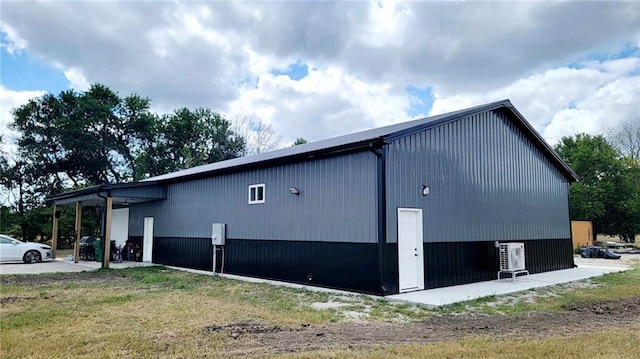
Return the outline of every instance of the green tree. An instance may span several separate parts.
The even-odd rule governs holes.
[[[306,138],[300,137],[296,139],[292,146],[294,146],[308,143],[309,142],[305,139]]]
[[[70,90],[62,92],[58,95],[48,94],[31,100],[26,104],[13,110],[14,121],[12,127],[20,133],[17,142],[20,156],[30,170],[33,177],[41,181],[36,184],[42,187],[42,192],[56,192],[63,188],[77,187],[108,182],[118,182],[138,179],[136,157],[150,145],[157,119],[149,110],[150,101],[135,94],[122,99],[108,87],[95,83],[87,92],[79,93]]]
[[[7,190],[7,198],[0,199],[9,205],[7,215],[18,223],[18,227],[12,226],[12,233],[24,239],[49,240],[52,210],[44,206],[44,199],[53,194],[97,184],[139,180],[151,176],[241,156],[245,151],[245,140],[230,129],[232,124],[219,114],[207,109],[180,109],[169,115],[160,116],[150,111],[150,100],[135,94],[122,97],[104,85],[94,84],[86,92],[64,91],[57,95],[49,94],[29,100],[26,104],[12,110],[13,120],[11,127],[18,132],[16,143],[18,150],[10,161],[6,153],[0,153],[0,187]],[[73,237],[73,209],[64,208],[60,221],[61,245],[66,245]],[[98,211],[94,208],[87,208],[83,217],[83,233],[95,234]]]
[[[622,188],[629,188],[628,193],[626,198],[623,203],[622,213],[626,216],[626,220],[621,222],[621,237],[624,241],[633,243],[635,240],[635,236],[640,233],[640,160],[629,157],[624,159],[626,173],[625,182]]]
[[[602,136],[591,136],[587,134],[579,134],[574,137],[564,137],[556,147],[556,151],[580,176],[580,181],[572,185],[570,194],[572,219],[589,220],[593,222],[595,233],[601,233],[609,235],[618,235],[624,239],[629,239],[629,229],[637,226],[636,217],[639,211],[636,204],[638,193],[638,188],[633,186],[634,167],[630,166],[619,155],[615,148]]]
[[[157,137],[148,150],[141,154],[139,161],[140,165],[148,175],[156,175],[238,157],[245,151],[245,140],[234,132],[231,128],[231,123],[219,114],[208,109],[200,108],[193,110],[182,108],[169,115],[163,116],[157,131]]]
[[[625,184],[625,188],[630,188],[626,202],[625,212],[633,219],[622,224],[625,234],[621,235],[624,240],[631,242],[635,241],[635,234],[640,233],[640,116],[636,116],[630,118],[614,127],[609,133],[607,137],[609,141],[618,151],[619,155],[623,158],[625,169],[628,175]]]
[[[11,206],[0,205],[0,233],[14,233],[20,231],[20,225],[19,220],[17,215]]]

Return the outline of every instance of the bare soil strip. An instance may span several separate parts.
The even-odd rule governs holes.
[[[124,282],[130,280],[123,275],[117,272],[105,271],[87,271],[85,272],[65,272],[53,273],[33,274],[11,275],[0,275],[0,285],[9,284],[16,284],[34,286],[38,286],[49,285],[53,283],[104,283]]]
[[[388,345],[412,343],[426,343],[458,340],[469,337],[486,336],[501,338],[535,338],[573,336],[579,334],[638,325],[640,321],[640,296],[628,299],[586,304],[572,307],[558,313],[536,312],[519,315],[490,316],[482,315],[450,315],[430,318],[425,320],[405,323],[353,322],[316,325],[303,325],[292,328],[264,325],[257,323],[232,323],[223,327],[217,327],[213,330],[209,327],[203,330],[208,333],[215,331],[226,331],[233,340],[227,343],[225,351],[230,354],[257,354],[294,352],[341,348],[359,348],[377,345]],[[249,340],[236,340],[243,338]]]

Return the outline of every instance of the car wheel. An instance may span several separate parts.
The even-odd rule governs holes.
[[[41,261],[41,255],[38,251],[32,250],[30,251],[29,251],[24,255],[24,259],[23,259],[25,263],[36,263]]]

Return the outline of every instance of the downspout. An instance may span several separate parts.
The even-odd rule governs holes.
[[[107,196],[103,196],[100,194],[100,190],[97,191],[97,196],[104,199],[104,204],[101,213],[101,237],[105,235],[106,229],[105,217],[106,215],[106,200],[108,195],[109,197],[109,193],[107,193]],[[100,238],[103,240],[104,242],[104,238]]]
[[[577,268],[578,267],[575,263],[575,262],[573,254],[574,247],[573,246],[573,231],[572,218],[571,199],[570,192],[571,186],[571,182],[567,182],[567,203],[568,207],[569,225],[569,229],[571,245],[572,254],[571,255],[571,264],[573,268]],[[593,244],[593,236],[592,238],[592,246]],[[591,226],[593,234],[593,225],[592,228]]]
[[[385,158],[386,151],[384,145],[375,145],[373,142],[369,144],[369,150],[376,155],[377,159],[377,235],[377,251],[378,275],[379,287],[382,294],[385,295],[390,291],[384,284],[384,244],[386,240],[386,182],[385,178],[386,156]]]

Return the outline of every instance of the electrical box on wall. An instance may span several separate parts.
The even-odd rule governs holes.
[[[225,234],[226,227],[224,223],[213,223],[212,226],[212,245],[225,245],[226,233]]]

